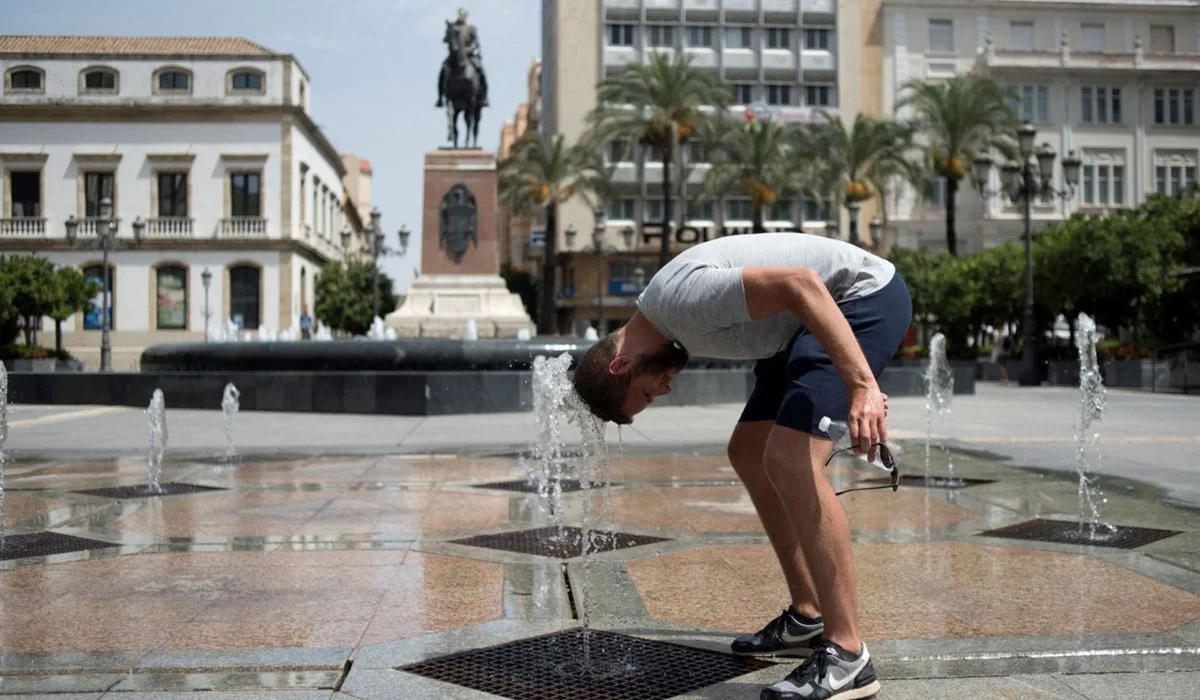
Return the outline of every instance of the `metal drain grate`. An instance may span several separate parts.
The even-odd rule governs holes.
[[[111,487],[77,491],[77,493],[109,498],[124,499],[199,493],[229,490],[224,488],[172,482],[160,483],[161,491],[157,492],[151,492],[146,484],[133,486]]]
[[[583,631],[574,629],[549,635],[521,640],[498,646],[462,652],[401,667],[396,669],[514,700],[662,700],[710,686],[773,665],[763,660],[644,639],[598,630],[587,631],[589,665],[584,669]]]
[[[1177,531],[1136,527],[1116,526],[1113,532],[1102,526],[1096,528],[1096,540],[1090,537],[1090,526],[1074,521],[1062,521],[1043,519],[1037,519],[980,533],[983,536],[1076,545],[1085,545],[1123,549],[1134,549],[1182,533]]]
[[[473,485],[478,488],[494,489],[530,493],[538,493],[538,483],[525,480],[512,480]],[[560,479],[556,481],[560,484],[562,493],[568,493],[582,490],[582,486],[579,480],[573,479]]]
[[[0,552],[0,560],[11,560],[35,557],[41,557],[87,550],[117,547],[122,545],[53,532],[44,531],[27,534],[9,535],[3,539],[3,548]]]
[[[962,478],[950,478],[938,476],[924,477],[926,476],[901,475],[898,480],[899,485],[924,488],[959,489],[980,485],[994,483],[995,480]],[[866,479],[861,483],[876,484],[891,484],[891,477]]]
[[[564,559],[580,557],[583,553],[583,531],[575,527],[564,527],[561,531],[555,526],[512,532],[481,535],[451,541],[452,543]],[[605,552],[667,541],[663,538],[608,531],[590,531],[590,539],[589,552]]]

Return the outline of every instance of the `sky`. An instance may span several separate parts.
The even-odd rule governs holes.
[[[419,264],[424,153],[445,143],[446,123],[443,110],[435,108],[438,70],[445,55],[444,21],[454,19],[460,6],[466,8],[479,33],[491,107],[484,110],[479,132],[479,146],[495,150],[502,124],[526,98],[526,72],[540,51],[540,2],[536,0],[0,0],[0,34],[242,36],[281,53],[294,53],[311,78],[310,114],[340,152],[352,152],[368,159],[374,170],[372,201],[381,211],[389,246],[397,246],[396,232],[403,223],[413,232],[405,258],[386,258],[381,266],[396,282],[396,293],[405,293]]]

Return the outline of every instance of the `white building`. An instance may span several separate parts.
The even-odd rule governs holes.
[[[1141,205],[1149,192],[1172,193],[1197,180],[1197,163],[1200,158],[1200,0],[885,0],[883,10],[884,45],[884,110],[892,113],[902,86],[911,79],[939,79],[978,68],[1019,92],[1019,115],[1038,128],[1037,143],[1049,143],[1060,156],[1073,150],[1083,161],[1080,187],[1073,198],[1033,206],[1037,226],[1075,213]],[[1022,210],[992,196],[985,202],[964,179],[957,200],[959,250],[967,253],[1020,237]],[[910,190],[903,190],[888,202],[888,218],[896,245],[945,249],[944,188],[932,201],[923,202]],[[1056,167],[1057,186],[1062,186],[1060,165]],[[990,188],[999,186],[995,173]]]
[[[344,161],[309,116],[310,79],[296,58],[239,38],[94,37],[0,36],[0,69],[4,79],[0,105],[0,254],[38,252],[57,264],[75,266],[101,279],[100,251],[93,246],[101,199],[111,197],[122,249],[110,255],[113,368],[135,368],[141,349],[150,344],[202,340],[208,304],[210,324],[223,325],[232,317],[246,328],[296,328],[302,308],[312,309],[314,280],[323,261],[341,257],[340,230],[362,228],[356,205],[343,194]],[[80,314],[64,323],[66,347],[93,368],[98,367],[100,314]],[[76,246],[66,241],[65,221],[73,215],[80,221]],[[132,223],[139,218],[145,223],[144,241],[135,243]],[[211,288],[202,288],[203,271],[211,271]]]

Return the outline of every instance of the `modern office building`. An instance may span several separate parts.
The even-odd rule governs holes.
[[[109,255],[109,296],[114,370],[135,367],[142,349],[150,344],[202,340],[206,324],[223,326],[232,318],[244,328],[295,329],[302,308],[312,308],[314,283],[323,262],[342,258],[341,229],[363,229],[356,204],[345,196],[343,159],[310,116],[311,80],[297,59],[240,38],[0,36],[0,113],[0,254],[39,253],[59,265],[75,266],[98,280],[103,278],[98,233],[104,200],[110,201],[116,226],[117,249]],[[64,324],[66,347],[93,368],[98,366],[101,320],[99,296],[94,313],[76,315]],[[67,240],[68,220],[74,225],[76,241]]]
[[[904,86],[911,79],[938,79],[974,70],[985,72],[1015,90],[1017,113],[1037,128],[1037,144],[1048,143],[1060,156],[1072,151],[1083,160],[1080,185],[1072,197],[1034,204],[1035,227],[1066,217],[1077,211],[1099,212],[1142,204],[1149,193],[1173,193],[1197,181],[1197,164],[1200,159],[1200,0],[884,0],[882,22],[884,36],[883,107],[890,114]],[[1021,237],[1024,212],[999,197],[982,198],[966,180],[957,198],[959,251],[967,253]],[[896,245],[945,249],[945,185],[927,202],[910,188],[900,188],[887,204],[888,227]],[[1061,163],[1056,168],[1057,185],[1062,188]],[[998,188],[998,176],[993,174],[988,189]]]
[[[542,133],[563,135],[572,142],[584,133],[586,116],[596,105],[596,83],[655,52],[687,52],[694,65],[713,72],[731,85],[736,111],[763,110],[782,120],[805,123],[823,121],[822,113],[851,120],[861,109],[877,115],[881,110],[879,0],[543,0]],[[640,282],[655,272],[664,211],[661,165],[648,158],[639,169],[640,153],[625,144],[610,144],[607,155],[614,163],[619,192],[605,207],[600,245],[608,252],[597,253],[592,236],[598,220],[582,199],[561,208],[557,236],[561,259],[561,329],[575,333],[603,318],[606,330],[628,317]],[[685,152],[686,178],[673,207],[674,250],[723,233],[750,231],[750,199],[736,195],[706,202],[694,196],[707,171],[704,143],[692,143]],[[825,233],[827,219],[840,214],[842,236],[847,229],[845,212],[832,212],[829,203],[796,198],[779,201],[768,214],[767,228]],[[874,211],[868,204],[861,215],[863,234]]]

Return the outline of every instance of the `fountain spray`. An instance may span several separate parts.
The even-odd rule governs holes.
[[[946,355],[946,339],[943,333],[937,333],[930,340],[929,362],[924,375],[927,387],[926,402],[925,474],[926,481],[930,480],[930,454],[933,416],[935,412],[943,422],[950,413],[953,396],[954,376]],[[947,446],[943,443],[943,449],[947,458],[949,484],[954,485],[953,461]]]
[[[1094,319],[1081,312],[1077,318],[1075,339],[1079,357],[1080,413],[1075,429],[1075,459],[1079,482],[1080,532],[1082,536],[1085,519],[1089,523],[1088,539],[1096,540],[1097,526],[1103,526],[1109,534],[1115,531],[1114,526],[1100,522],[1099,508],[1095,499],[1100,498],[1102,503],[1106,502],[1102,493],[1088,473],[1090,447],[1094,446],[1100,434],[1092,429],[1092,424],[1101,421],[1106,408],[1106,390],[1099,369],[1096,350],[1097,331]],[[1100,453],[1098,449],[1094,451],[1096,466],[1100,461]]]
[[[233,383],[227,383],[224,389],[221,405],[223,417],[223,426],[225,442],[224,467],[230,468],[234,467],[235,451],[233,437],[233,426],[234,418],[238,411],[240,394]]]
[[[153,493],[162,493],[160,482],[162,469],[168,438],[168,434],[165,415],[165,399],[161,389],[155,389],[146,412],[148,417],[150,439],[149,443],[148,474],[148,492]]]
[[[3,447],[8,435],[8,407],[7,402],[8,380],[7,370],[3,362],[0,362],[0,551],[3,551],[4,539],[4,475],[5,459]]]

